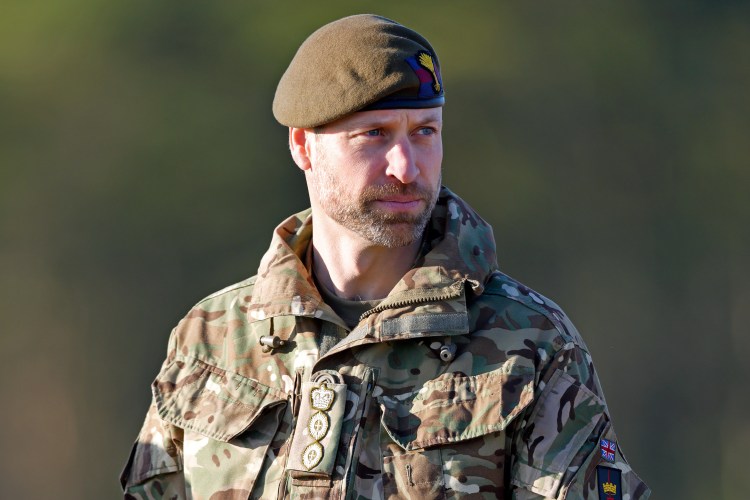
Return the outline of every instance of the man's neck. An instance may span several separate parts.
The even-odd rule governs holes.
[[[347,230],[330,234],[325,225],[317,226],[313,223],[313,269],[318,280],[331,291],[343,298],[357,300],[375,300],[384,298],[412,266],[417,257],[421,244],[420,239],[405,247],[391,248],[376,245]]]

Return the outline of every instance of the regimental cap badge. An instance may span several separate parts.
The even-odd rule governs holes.
[[[433,59],[431,55],[425,52],[419,52],[417,61],[418,59],[419,64],[430,72],[434,80],[433,84],[433,88],[436,94],[440,93],[441,87],[440,79],[438,77]]]
[[[415,72],[420,82],[419,93],[419,98],[428,98],[444,94],[440,70],[435,57],[431,54],[425,51],[419,51],[412,57],[406,59],[407,62]]]
[[[321,386],[316,388],[311,391],[311,404],[313,408],[322,411],[326,411],[330,409],[334,401],[335,392],[327,387],[325,383]]]

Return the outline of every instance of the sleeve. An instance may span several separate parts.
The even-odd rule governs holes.
[[[144,424],[138,437],[133,446],[129,459],[121,475],[120,480],[126,499],[140,499],[165,498],[182,499],[186,498],[184,477],[182,471],[181,435],[182,430],[161,421],[156,411],[156,406],[152,404],[147,414]]]
[[[146,499],[161,498],[186,499],[182,454],[183,430],[161,420],[153,399],[142,428],[133,446],[127,463],[120,477],[125,499]],[[171,336],[166,365],[174,355],[174,330]]]
[[[605,400],[589,354],[575,343],[569,343],[556,353],[542,374],[534,401],[513,437],[511,473],[512,497],[517,500],[551,498],[562,500],[634,500],[647,499],[651,492],[630,467],[622,452],[612,425]]]

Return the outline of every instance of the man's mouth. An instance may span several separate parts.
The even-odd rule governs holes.
[[[423,199],[419,197],[409,196],[387,196],[375,200],[376,203],[387,208],[400,209],[408,209],[415,208],[421,205]]]

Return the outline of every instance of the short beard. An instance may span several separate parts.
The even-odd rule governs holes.
[[[332,219],[344,227],[354,232],[371,243],[388,248],[398,248],[408,246],[421,239],[437,200],[440,182],[435,186],[426,187],[398,182],[367,187],[357,199],[346,198],[341,180],[328,170],[327,166],[323,160],[318,166],[310,187],[315,190],[322,209]],[[376,207],[377,200],[394,195],[400,195],[422,200],[425,206],[424,210],[417,214],[393,213],[381,210]],[[325,152],[319,150],[319,154],[323,157]]]
[[[431,190],[412,184],[394,183],[368,187],[354,203],[331,203],[330,195],[336,196],[336,193],[328,193],[328,196],[321,198],[323,208],[332,219],[374,244],[389,248],[405,247],[421,239],[437,199],[437,189]],[[394,213],[377,209],[376,201],[392,195],[405,195],[424,202],[425,208],[417,214],[401,213]]]

